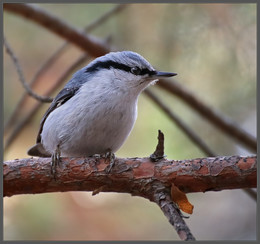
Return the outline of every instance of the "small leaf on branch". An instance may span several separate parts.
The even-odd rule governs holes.
[[[193,208],[194,206],[189,202],[187,197],[185,193],[183,192],[177,187],[172,183],[171,192],[172,199],[179,207],[182,211],[186,213],[191,214],[193,213]]]

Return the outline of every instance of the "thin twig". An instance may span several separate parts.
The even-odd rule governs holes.
[[[43,65],[39,68],[30,82],[30,87],[34,87],[38,81],[39,81],[41,76],[50,68],[60,55],[66,49],[62,48],[58,48],[51,57],[46,60]],[[24,92],[22,96],[14,110],[7,121],[4,126],[4,133],[6,134],[12,127],[14,123],[17,119],[17,115],[21,110],[21,109],[25,102],[27,98],[27,92]]]
[[[18,123],[12,131],[5,143],[4,150],[7,150],[10,146],[11,144],[14,140],[21,132],[24,127],[33,117],[36,114],[40,107],[44,105],[43,103],[37,103],[31,110],[24,118],[23,120]],[[61,76],[55,83],[54,81],[54,86],[49,89],[46,93],[47,97],[49,95],[63,83],[71,73],[73,71],[90,57],[88,56],[90,55],[84,54],[74,62]]]
[[[26,91],[29,95],[38,100],[42,102],[51,102],[52,100],[51,98],[43,96],[41,96],[32,91],[30,87],[25,80],[25,78],[23,74],[23,72],[20,65],[18,60],[12,49],[10,45],[7,41],[5,37],[4,39],[4,44],[7,52],[11,58],[14,64],[18,74],[19,79]]]
[[[95,20],[87,26],[84,29],[86,33],[90,32],[105,22],[109,18],[113,15],[118,13],[130,5],[124,4],[119,4],[104,14],[96,20]]]

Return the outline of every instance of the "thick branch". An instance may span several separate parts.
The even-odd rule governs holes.
[[[116,158],[115,165],[107,175],[105,169],[110,164],[103,159],[89,158],[62,158],[61,166],[57,168],[56,182],[51,174],[51,158],[32,158],[20,159],[4,162],[4,178],[3,182],[4,186],[4,196],[10,196],[18,194],[30,194],[51,192],[82,191],[124,192],[143,197],[153,200],[154,196],[153,188],[158,184],[162,184],[166,187],[170,187],[172,183],[186,193],[193,192],[201,192],[228,189],[251,188],[256,186],[256,170],[257,160],[256,156],[247,157],[233,156],[227,157],[205,158],[178,161],[162,159],[155,163],[151,162],[149,158],[132,158],[126,159],[120,158]]]
[[[104,158],[62,158],[62,161],[56,171],[55,180],[51,172],[51,158],[31,158],[9,161],[4,163],[4,196],[11,196],[17,194],[22,194],[73,191],[93,191],[93,195],[102,192],[123,192],[146,198],[153,202],[157,203],[182,240],[195,240],[184,220],[177,205],[171,199],[170,191],[172,183],[184,192],[190,192],[229,189],[249,187],[256,187],[256,156],[248,157],[231,156],[227,157],[205,158],[179,161],[162,159],[156,162],[152,162],[150,158],[141,158],[125,159],[119,158],[115,159],[115,164],[108,174],[106,170],[110,165]],[[159,145],[162,140],[162,136],[159,136]]]

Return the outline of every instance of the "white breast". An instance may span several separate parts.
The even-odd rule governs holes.
[[[43,145],[49,152],[53,153],[59,143],[62,156],[90,156],[94,154],[99,154],[104,153],[109,149],[113,152],[117,151],[125,141],[133,127],[137,116],[137,102],[138,96],[129,96],[126,91],[118,89],[106,89],[106,87],[101,88],[98,93],[95,82],[88,82],[80,89],[79,93],[74,96],[64,104],[52,112],[48,117],[45,122],[41,136]]]

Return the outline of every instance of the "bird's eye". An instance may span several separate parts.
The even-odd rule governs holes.
[[[137,67],[133,67],[132,69],[131,67],[131,73],[135,75],[140,75],[141,71],[141,69]]]

